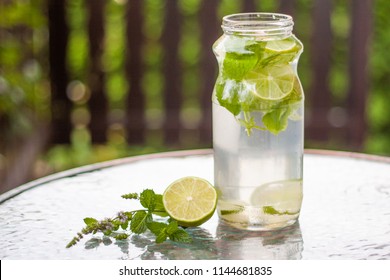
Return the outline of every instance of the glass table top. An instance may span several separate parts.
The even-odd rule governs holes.
[[[87,235],[74,247],[66,249],[66,245],[84,225],[83,218],[92,217],[99,219],[111,217],[121,210],[134,210],[138,203],[120,198],[122,194],[141,191],[146,188],[151,188],[160,193],[173,181],[184,176],[198,176],[213,182],[213,159],[211,150],[168,153],[130,158],[80,168],[53,175],[27,184],[0,196],[0,259],[187,259],[322,259],[390,259],[390,161],[362,156],[351,156],[342,153],[306,152],[304,159],[304,198],[299,223],[279,231],[259,232],[240,231],[220,223],[216,214],[207,222],[200,227],[188,229],[193,238],[192,244],[180,244],[169,241],[161,244],[155,244],[153,235],[132,235],[128,240],[117,241],[97,235]]]

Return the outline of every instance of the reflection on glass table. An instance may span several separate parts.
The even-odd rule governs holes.
[[[0,196],[0,259],[268,259],[390,259],[390,158],[326,151],[306,151],[304,159],[304,200],[299,223],[278,231],[258,232],[242,231],[220,223],[216,214],[207,222],[200,227],[188,229],[193,238],[193,244],[183,244],[168,242],[156,245],[152,234],[132,235],[128,240],[118,241],[98,235],[88,235],[72,248],[66,249],[66,245],[83,226],[83,218],[92,216],[101,219],[115,215],[119,210],[131,210],[138,205],[121,198],[122,194],[141,191],[146,188],[151,188],[160,193],[175,179],[189,175],[202,177],[213,183],[213,159],[211,150],[195,150],[133,157],[84,167],[49,176],[22,186]]]

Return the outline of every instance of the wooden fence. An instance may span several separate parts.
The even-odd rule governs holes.
[[[368,90],[368,77],[367,72],[368,48],[371,30],[372,0],[350,0],[349,66],[348,79],[348,90],[343,112],[347,121],[339,125],[332,122],[332,109],[332,95],[329,83],[332,49],[332,31],[331,24],[332,0],[314,0],[311,21],[311,33],[310,46],[304,46],[310,50],[310,64],[312,76],[310,86],[305,89],[308,109],[306,135],[308,140],[327,142],[336,133],[350,147],[359,149],[363,143],[366,129],[365,114],[365,107]],[[128,0],[125,5],[126,51],[124,58],[126,75],[130,86],[126,95],[126,116],[124,121],[127,143],[132,144],[141,144],[145,142],[147,127],[145,123],[145,95],[141,83],[144,73],[142,48],[144,41],[143,29],[144,13],[142,0]],[[164,84],[162,92],[165,111],[163,126],[165,143],[171,144],[180,143],[180,132],[184,129],[180,120],[180,112],[183,102],[182,72],[179,54],[180,33],[183,17],[180,13],[177,0],[165,0],[165,8],[160,12],[165,14],[161,39],[164,55],[162,69]],[[48,0],[48,11],[50,38],[50,58],[53,118],[52,129],[52,143],[69,143],[72,126],[70,120],[72,102],[66,97],[66,88],[69,81],[66,65],[68,30],[66,8],[67,0]],[[89,127],[93,143],[104,143],[107,139],[106,134],[109,123],[108,115],[109,111],[105,87],[105,73],[102,69],[103,42],[105,35],[105,5],[107,0],[85,1],[88,16],[87,27],[89,43],[89,70],[87,83],[92,95],[88,104],[91,115]],[[198,16],[201,50],[198,61],[201,85],[198,96],[202,111],[199,125],[196,129],[199,133],[199,141],[208,147],[211,142],[211,107],[210,98],[217,71],[217,65],[210,46],[221,34],[220,25],[221,19],[217,17],[219,0],[203,0],[200,5]],[[278,12],[295,15],[299,12],[296,6],[298,1],[290,0],[280,0]],[[255,11],[259,1],[249,0],[241,0],[241,12]]]
[[[335,103],[330,80],[331,71],[334,61],[334,35],[336,27],[332,26],[333,0],[323,0],[302,1],[296,0],[278,0],[274,12],[288,13],[299,20],[303,3],[310,3],[310,7],[305,7],[309,12],[301,29],[309,30],[305,36],[301,36],[299,27],[295,32],[299,38],[304,40],[306,61],[304,72],[310,74],[310,79],[302,78],[307,82],[304,86],[306,98],[306,142],[312,147],[329,147],[329,143],[336,141],[339,148],[358,150],[362,148],[367,130],[366,117],[366,104],[369,88],[368,61],[373,12],[373,0],[348,0],[349,26],[347,39],[345,43],[348,56],[345,60],[346,96],[342,102]],[[163,7],[160,12],[163,13],[162,30],[159,41],[162,51],[161,75],[163,80],[161,87],[163,113],[160,130],[164,144],[181,148],[187,148],[182,142],[182,135],[190,130],[198,147],[211,147],[211,95],[217,73],[217,63],[210,47],[222,33],[220,26],[221,19],[218,13],[222,0],[199,0],[196,17],[199,33],[200,52],[197,59],[198,82],[196,96],[200,111],[200,119],[196,122],[196,126],[189,129],[182,121],[182,112],[185,101],[185,92],[183,66],[180,55],[180,45],[185,17],[181,9],[179,0],[155,0]],[[125,113],[121,121],[125,134],[126,142],[130,145],[142,145],[146,143],[152,129],[147,122],[147,94],[142,84],[146,73],[144,48],[145,44],[144,24],[146,20],[145,7],[146,0],[128,0],[123,2],[124,16],[121,23],[124,27],[125,49],[123,56],[123,69],[128,85],[124,103]],[[72,31],[68,6],[72,4],[72,0],[45,0],[49,37],[49,48],[48,65],[50,69],[51,103],[50,145],[70,143],[73,129],[72,116],[75,105],[66,93],[72,78],[68,63],[69,38]],[[86,19],[84,28],[87,34],[88,48],[87,47],[88,65],[86,78],[83,82],[88,89],[90,97],[87,102],[90,119],[87,125],[93,143],[106,143],[109,128],[113,121],[110,117],[111,110],[107,89],[107,73],[103,66],[107,33],[107,7],[110,0],[83,0]],[[19,157],[15,157],[15,164],[10,164],[3,173],[7,175],[4,185],[8,188],[18,185],[28,179],[29,171],[27,166],[32,166],[38,152],[25,153],[21,148]],[[237,12],[259,11],[264,1],[240,0]],[[45,133],[37,132],[37,139],[41,139]],[[25,169],[21,170],[21,159],[23,159]],[[44,145],[34,145],[41,150]]]

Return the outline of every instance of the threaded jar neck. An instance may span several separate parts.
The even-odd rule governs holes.
[[[231,35],[254,36],[287,37],[291,35],[292,33],[294,23],[292,17],[288,15],[275,13],[240,13],[238,14],[234,14],[223,17],[222,24],[222,28],[225,34]]]

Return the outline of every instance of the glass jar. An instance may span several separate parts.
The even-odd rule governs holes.
[[[235,227],[250,230],[267,230],[278,229],[295,223],[299,216],[303,194],[302,184],[303,170],[304,114],[304,96],[301,84],[297,74],[297,62],[303,50],[303,44],[292,34],[293,20],[291,16],[271,13],[246,13],[224,16],[222,26],[224,33],[212,46],[219,65],[219,74],[214,88],[212,100],[213,104],[214,183],[219,192],[218,211],[220,220]]]

